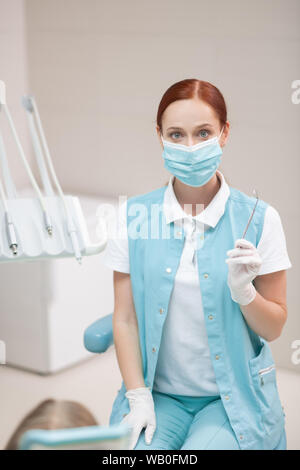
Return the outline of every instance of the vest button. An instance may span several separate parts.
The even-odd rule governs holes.
[[[230,398],[227,394],[225,397],[226,401],[227,400]]]
[[[204,278],[208,278],[209,275],[206,273],[204,274]]]
[[[211,321],[213,319],[213,315],[210,314],[208,317]]]
[[[169,266],[167,269],[166,267],[166,272],[171,273],[171,269]]]
[[[241,440],[243,439],[243,435],[241,435],[239,436]]]
[[[217,356],[216,354],[215,359],[218,360],[220,356],[218,354]]]
[[[152,349],[152,352],[155,352],[156,350],[156,348],[154,346]]]
[[[164,311],[164,309],[162,308],[159,309],[160,314],[162,314]]]

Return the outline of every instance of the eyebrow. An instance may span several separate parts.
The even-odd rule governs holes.
[[[204,124],[199,125],[194,128],[196,129],[204,126],[208,126],[213,127],[212,125],[208,123],[204,123]],[[182,130],[182,128],[180,127],[172,126],[168,128],[167,127],[167,131],[171,129],[173,129],[178,130],[176,129]]]

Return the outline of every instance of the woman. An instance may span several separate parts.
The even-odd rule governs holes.
[[[210,83],[193,78],[174,83],[163,95],[157,113],[157,132],[163,151],[165,166],[172,174],[167,185],[141,195],[129,198],[120,208],[119,227],[126,236],[109,240],[104,263],[114,270],[114,284],[115,302],[113,320],[114,342],[123,381],[113,406],[109,424],[124,420],[133,428],[131,449],[286,449],[285,417],[278,393],[274,361],[268,343],[280,336],[287,317],[286,294],[286,269],[291,267],[280,217],[275,208],[228,185],[218,167],[229,133],[225,101],[220,91]],[[243,234],[255,206],[254,212],[244,239]]]

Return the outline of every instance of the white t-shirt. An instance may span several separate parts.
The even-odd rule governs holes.
[[[163,330],[154,380],[153,389],[165,393],[193,396],[219,395],[213,367],[211,360],[203,312],[197,264],[197,256],[195,256],[195,243],[194,230],[198,227],[205,230],[210,226],[215,226],[225,210],[225,204],[229,195],[230,191],[223,174],[217,169],[217,174],[221,183],[219,190],[209,204],[201,213],[194,217],[184,212],[177,200],[173,188],[174,175],[171,176],[165,193],[164,206],[164,212],[168,223],[174,221],[175,225],[183,226],[186,235],[183,250],[170,299],[168,311]],[[273,207],[269,205],[266,211],[262,234],[257,249],[262,259],[259,275],[286,269],[292,267],[287,251],[285,236],[278,211]],[[130,272],[129,266],[128,243],[126,236],[126,201],[120,207],[120,222],[117,226],[117,233],[122,233],[123,237],[109,239],[102,259],[104,264],[114,270],[126,273]]]

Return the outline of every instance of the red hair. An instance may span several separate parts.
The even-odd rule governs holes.
[[[157,125],[162,133],[162,115],[166,108],[173,102],[182,99],[189,99],[198,98],[212,107],[218,117],[221,127],[227,122],[227,110],[224,98],[218,88],[208,82],[196,79],[185,79],[178,82],[169,87],[163,95],[158,108],[157,117]]]

